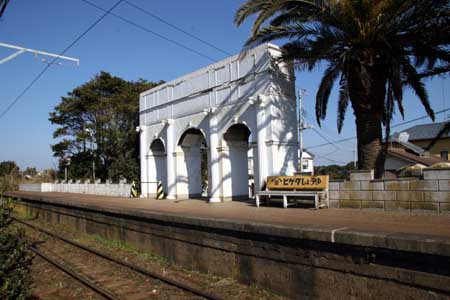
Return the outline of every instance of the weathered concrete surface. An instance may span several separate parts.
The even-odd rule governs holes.
[[[130,199],[54,193],[9,193],[22,199],[19,203],[49,222],[63,223],[84,232],[98,234],[108,238],[126,241],[165,257],[172,262],[193,269],[231,277],[245,283],[255,284],[294,299],[450,299],[450,216],[442,215],[366,212],[334,209],[319,211],[297,209],[257,208],[245,203],[225,203],[213,205],[194,200],[180,201],[130,200]]]

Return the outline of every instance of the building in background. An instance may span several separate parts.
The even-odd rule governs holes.
[[[439,133],[443,127],[442,123],[433,124],[417,125],[399,133],[394,133],[390,138],[389,145],[385,162],[385,177],[391,177],[395,175],[397,171],[407,166],[418,164],[428,167],[437,163],[448,162],[448,151],[450,144],[450,139],[448,135],[444,135],[443,139],[439,139],[433,148],[434,153],[425,149]],[[437,126],[429,126],[431,125],[439,125]]]
[[[299,162],[299,172],[304,173],[310,173],[312,176],[314,173],[314,155],[310,152],[305,149],[304,148],[302,156],[301,154],[300,156],[300,149],[299,152]]]
[[[444,128],[444,126],[449,122],[439,122],[441,123],[436,123],[417,125],[404,130],[402,131],[409,134],[408,141],[421,148],[428,151],[431,156],[439,157],[442,159],[447,160],[449,159],[450,143],[450,132],[444,133],[430,149],[427,149],[431,143],[439,134]]]

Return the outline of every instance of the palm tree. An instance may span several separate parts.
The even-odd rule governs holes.
[[[0,17],[2,16],[4,12],[9,1],[10,0],[0,0]]]
[[[318,124],[325,118],[330,94],[335,82],[339,82],[338,110],[337,127],[340,134],[347,108],[350,102],[355,116],[358,144],[358,169],[375,169],[377,179],[382,175],[386,150],[383,146],[382,127],[385,126],[385,137],[389,136],[391,122],[396,107],[404,117],[403,94],[404,88],[412,88],[430,118],[434,121],[434,115],[423,80],[428,77],[437,75],[446,76],[450,70],[450,7],[449,0],[274,0],[248,0],[236,13],[235,22],[238,27],[251,16],[256,15],[250,37],[246,43],[246,48],[274,40],[284,39],[281,60],[292,63],[299,70],[312,70],[319,64],[325,63],[326,67],[316,96],[316,117]]]

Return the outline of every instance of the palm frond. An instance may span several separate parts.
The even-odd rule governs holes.
[[[320,62],[323,58],[317,55],[313,55],[309,50],[308,45],[301,41],[293,41],[285,44],[282,48],[282,55],[280,59],[285,62],[292,62],[295,68],[299,70],[305,70],[303,69],[312,70],[316,65],[316,64]]]
[[[315,34],[316,32],[313,28],[309,28],[302,24],[294,24],[287,26],[269,26],[261,30],[256,34],[249,38],[245,44],[245,48],[251,47],[257,45],[270,41],[281,39],[290,39],[303,40],[309,36]]]
[[[347,80],[345,74],[342,74],[341,77],[340,82],[340,86],[338,102],[338,106],[337,125],[338,133],[340,133],[342,129],[349,101],[348,81]]]
[[[9,0],[0,0],[0,17],[1,17],[6,9],[7,4],[8,6]]]
[[[265,0],[249,0],[243,5],[239,8],[235,15],[234,23],[238,26],[241,25],[244,20],[253,15],[264,9],[265,5],[267,5],[267,1]]]
[[[411,87],[421,102],[425,109],[428,115],[434,122],[435,118],[434,112],[431,107],[428,94],[424,84],[418,75],[416,70],[408,61],[403,64],[404,71],[406,78],[405,84]]]
[[[323,75],[316,97],[316,119],[320,127],[320,121],[324,119],[326,115],[327,108],[329,97],[335,81],[337,79],[341,72],[339,64],[331,62],[328,66]]]
[[[316,97],[316,117],[318,123],[325,118],[329,97],[335,81],[340,77],[340,84],[338,100],[338,131],[342,129],[349,100],[356,115],[367,114],[374,116],[374,121],[385,125],[386,137],[390,135],[390,123],[397,108],[404,118],[403,92],[405,88],[412,88],[430,117],[434,120],[434,115],[423,80],[424,78],[450,75],[450,4],[449,0],[316,0],[248,0],[237,13],[235,21],[239,25],[250,16],[256,15],[251,35],[246,44],[247,47],[270,41],[283,40],[281,60],[289,63],[300,70],[312,70],[320,63],[327,63],[328,67],[324,73]],[[381,132],[373,138],[380,139]]]
[[[392,56],[390,63],[390,67],[388,75],[388,86],[389,84],[387,95],[397,102],[400,113],[404,119],[403,96],[403,82],[401,78],[401,68],[400,64],[396,58]],[[393,110],[393,102],[391,107]],[[391,94],[391,96],[388,95]]]

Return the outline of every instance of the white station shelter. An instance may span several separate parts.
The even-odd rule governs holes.
[[[281,53],[277,46],[270,44],[263,44],[244,53],[228,58],[144,92],[140,96],[140,125],[137,129],[140,133],[141,192],[143,197],[155,197],[157,190],[157,183],[161,181],[167,199],[182,199],[200,197],[207,178],[207,194],[210,203],[249,197],[249,151],[253,157],[253,169],[255,190],[259,190],[268,175],[293,175],[298,166],[298,146],[294,76],[293,70],[275,60]]]

